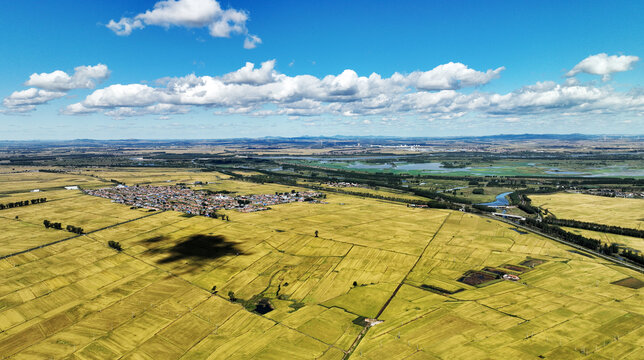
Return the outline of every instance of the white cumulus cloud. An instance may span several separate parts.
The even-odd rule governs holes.
[[[624,55],[619,56],[615,55],[610,56],[605,53],[602,53],[590,56],[584,59],[576,65],[565,76],[571,77],[583,72],[586,73],[596,75],[601,75],[603,81],[609,80],[611,75],[616,72],[624,72],[632,69],[634,64],[639,61],[639,57],[636,56]]]
[[[418,89],[427,90],[442,90],[449,89],[454,90],[466,87],[478,86],[483,85],[500,76],[501,71],[505,70],[505,67],[500,67],[494,70],[487,70],[486,72],[476,71],[461,63],[450,62],[446,64],[440,65],[429,71],[423,72],[417,72],[412,74],[415,79],[415,85]]]
[[[222,109],[218,113],[247,113],[260,116],[272,114],[283,115],[312,116],[326,113],[358,115],[378,114],[393,111],[401,107],[400,102],[407,93],[425,94],[425,101],[438,101],[447,94],[457,94],[454,89],[483,85],[495,78],[504,68],[494,70],[478,71],[459,63],[449,63],[425,72],[418,71],[407,75],[396,73],[387,78],[375,73],[368,76],[361,76],[351,69],[347,69],[336,75],[327,75],[321,78],[309,75],[288,76],[275,70],[275,60],[262,62],[259,68],[249,61],[241,69],[219,76],[197,76],[193,74],[177,78],[164,78],[157,87],[141,84],[117,84],[95,91],[79,103],[71,105],[63,112],[68,114],[85,113],[92,110],[105,112],[118,108],[139,108],[162,104],[182,106],[204,106]],[[142,112],[119,110],[119,116],[138,115]],[[263,107],[270,104],[278,107],[269,111]]]
[[[501,93],[483,91],[477,88],[488,83],[500,75],[504,68],[477,70],[460,63],[447,63],[426,71],[417,71],[407,74],[395,73],[388,77],[375,73],[366,76],[348,68],[337,74],[318,76],[304,74],[291,76],[278,72],[275,60],[268,60],[258,66],[249,62],[237,70],[225,74],[199,76],[195,74],[158,80],[155,85],[138,83],[112,85],[94,91],[82,100],[66,107],[62,112],[66,114],[81,114],[99,112],[117,118],[131,116],[181,114],[196,108],[208,108],[216,115],[240,114],[259,117],[268,116],[308,117],[326,115],[343,117],[374,116],[395,117],[414,116],[441,121],[463,121],[473,116],[483,119],[525,119],[529,117],[552,117],[635,115],[644,113],[644,90],[617,91],[612,86],[583,82],[569,77],[562,82],[543,81],[520,87],[513,91]],[[461,91],[465,88],[476,88],[472,91]]]
[[[7,108],[8,112],[26,112],[34,110],[37,105],[45,104],[51,100],[63,97],[67,94],[64,92],[51,91],[34,88],[30,88],[28,89],[14,92],[9,96],[3,99],[3,105]]]
[[[249,34],[246,25],[250,15],[245,11],[231,8],[223,10],[218,1],[214,0],[163,0],[156,3],[151,10],[148,10],[133,17],[123,17],[119,21],[111,20],[106,26],[118,35],[123,36],[128,36],[136,29],[141,29],[147,26],[159,26],[167,28],[174,26],[179,26],[189,28],[207,28],[209,33],[213,37],[223,37],[227,38],[233,35],[246,35],[243,48],[250,49],[254,48],[263,41],[258,36]]]
[[[258,36],[250,34],[248,34],[244,41],[244,48],[247,49],[253,49],[257,47],[257,45],[262,43],[262,40]]]
[[[63,71],[59,70],[48,73],[32,74],[25,83],[26,86],[31,86],[46,90],[61,91],[68,91],[72,89],[85,88],[93,88],[97,82],[101,82],[109,77],[110,72],[107,66],[102,64],[92,66],[79,66],[75,68],[74,74],[70,75]]]
[[[49,73],[33,73],[25,83],[24,85],[32,88],[13,92],[7,97],[3,99],[3,104],[6,109],[2,112],[9,113],[14,113],[27,112],[35,110],[36,106],[44,104],[52,100],[60,98],[66,95],[70,90],[84,88],[92,88],[109,77],[110,72],[106,65],[100,64],[93,66],[79,66],[74,69],[74,73],[71,75],[61,70],[56,70]]]

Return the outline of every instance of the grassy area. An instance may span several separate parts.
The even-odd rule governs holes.
[[[644,280],[642,275],[533,234],[521,234],[505,223],[455,211],[410,208],[392,202],[328,192],[327,204],[293,203],[274,206],[272,210],[252,213],[227,212],[230,222],[198,216],[185,217],[175,212],[161,212],[37,250],[0,260],[0,354],[22,358],[62,357],[87,358],[312,358],[341,359],[364,330],[357,319],[378,316],[384,322],[368,330],[351,358],[536,358],[570,358],[592,353],[599,358],[635,358],[641,353],[644,318],[641,290],[610,283],[629,277]],[[38,224],[42,217],[60,216],[60,220],[96,229],[147,213],[108,201],[72,192],[56,201],[4,211],[1,226],[17,225],[14,213],[27,223]],[[484,286],[471,286],[458,281],[467,271],[518,265],[532,257],[545,262],[521,274],[518,282],[496,280]],[[241,193],[284,192],[292,188],[271,184],[256,184],[219,178],[204,187]],[[133,172],[128,170],[112,173],[132,183],[152,180],[162,184],[164,176],[152,171]],[[46,233],[44,227],[31,235],[25,228],[12,227],[3,244],[21,244]],[[248,301],[267,298],[274,309],[263,315],[253,312]],[[175,180],[189,177],[190,171],[168,169],[167,178]],[[123,250],[119,252],[107,247],[107,241],[119,241]],[[228,301],[231,291],[236,301]]]
[[[572,193],[554,193],[556,194],[536,195],[530,195],[533,205],[547,209],[556,216],[563,219],[572,219],[576,220],[637,229],[644,229],[644,200],[639,199],[614,198]]]

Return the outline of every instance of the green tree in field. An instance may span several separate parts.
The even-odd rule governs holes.
[[[122,248],[119,242],[114,241],[110,240],[109,242],[108,240],[108,246],[109,246],[114,249],[120,252],[121,250],[122,252]]]
[[[318,230],[316,230],[315,232],[315,236],[317,239],[318,235]]]
[[[231,302],[236,302],[237,300],[233,291],[229,291],[228,294],[228,296]]]

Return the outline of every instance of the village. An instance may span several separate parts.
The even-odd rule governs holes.
[[[146,208],[152,210],[171,210],[193,215],[199,215],[211,217],[216,217],[216,210],[235,210],[246,213],[258,211],[269,210],[270,206],[295,202],[305,202],[320,203],[319,199],[325,197],[324,193],[310,191],[302,192],[293,191],[284,193],[249,195],[236,195],[222,194],[203,191],[196,191],[183,186],[131,186],[119,185],[115,187],[92,190],[84,190],[86,194],[110,199],[114,202],[128,205],[139,208]]]

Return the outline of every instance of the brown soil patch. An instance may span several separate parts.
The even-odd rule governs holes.
[[[546,262],[546,260],[534,259],[527,259],[522,262],[519,264],[526,267],[533,268]]]
[[[493,280],[497,279],[498,277],[492,274],[486,272],[480,271],[468,271],[457,281],[470,285],[475,286],[480,285]]]
[[[643,287],[644,287],[644,282],[636,278],[630,277],[629,277],[610,283],[617,285],[626,287],[634,289],[639,289]]]
[[[505,269],[503,269],[491,267],[486,267],[482,270],[484,271],[499,275],[500,276],[502,276],[509,273],[510,272]]]
[[[507,264],[502,266],[503,268],[516,272],[521,273],[526,271],[529,270],[528,268],[521,266],[509,264]]]

